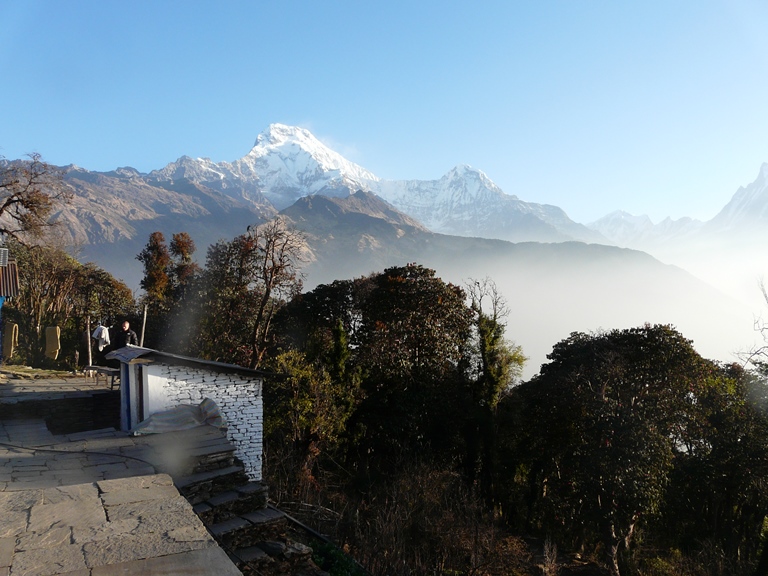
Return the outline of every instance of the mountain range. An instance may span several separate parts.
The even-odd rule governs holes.
[[[647,218],[617,212],[587,226],[573,221],[557,206],[526,202],[503,191],[480,170],[461,164],[436,180],[383,180],[326,147],[305,129],[273,123],[260,135],[248,155],[229,163],[184,156],[162,168],[145,174],[127,166],[108,172],[95,172],[69,165],[65,179],[73,194],[72,201],[55,215],[65,225],[63,242],[78,247],[82,259],[95,262],[136,288],[142,271],[135,258],[151,232],[188,232],[198,245],[201,258],[209,244],[243,233],[248,225],[257,224],[280,214],[306,233],[310,260],[306,269],[308,288],[324,282],[361,275],[413,261],[435,268],[440,276],[457,283],[487,276],[495,280],[511,305],[510,337],[522,345],[535,370],[553,344],[573,330],[625,327],[646,322],[672,323],[705,348],[702,352],[723,360],[735,350],[752,344],[752,316],[735,290],[726,296],[722,271],[735,264],[731,251],[756,246],[766,234],[763,226],[768,203],[768,165],[763,165],[757,181],[736,193],[730,203],[711,221],[667,220],[655,225]],[[701,272],[722,266],[719,272],[708,277]]]

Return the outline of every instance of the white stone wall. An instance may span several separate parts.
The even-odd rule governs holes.
[[[155,397],[163,397],[165,406],[150,407],[150,413],[166,409],[179,404],[199,404],[204,398],[209,398],[217,404],[227,424],[227,436],[235,447],[235,454],[243,463],[249,479],[260,482],[262,478],[263,435],[263,410],[262,379],[255,377],[251,378],[238,374],[220,373],[191,367],[159,364],[148,364],[145,368],[149,376],[147,380],[152,388],[159,384],[163,389]]]

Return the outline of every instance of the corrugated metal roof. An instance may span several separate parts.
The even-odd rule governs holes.
[[[279,375],[269,371],[248,368],[237,365],[189,357],[137,346],[130,345],[110,352],[104,357],[108,359],[116,359],[124,363],[130,363],[138,358],[174,364],[206,368],[215,372],[234,373],[264,377],[279,377]]]
[[[7,266],[0,266],[0,296],[7,297],[11,297],[18,296],[19,292],[19,279],[17,263],[14,258],[9,258]]]

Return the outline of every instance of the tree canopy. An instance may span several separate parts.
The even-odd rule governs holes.
[[[28,160],[22,161],[4,162],[0,157],[0,236],[6,239],[14,239],[18,241],[29,241],[41,237],[53,224],[50,218],[57,203],[69,199],[71,194],[63,182],[64,171],[44,162],[39,154],[31,154]]]

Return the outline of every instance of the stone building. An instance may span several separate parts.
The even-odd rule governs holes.
[[[197,406],[207,399],[214,401],[224,420],[227,437],[235,447],[235,455],[242,462],[249,480],[260,482],[262,478],[263,434],[263,383],[267,373],[235,365],[192,358],[141,347],[129,346],[110,352],[106,358],[120,361],[121,428],[126,431],[133,429],[153,415],[167,412],[183,405]]]

